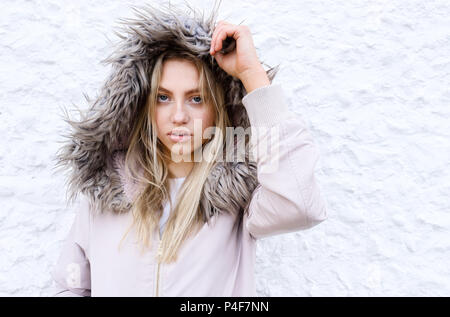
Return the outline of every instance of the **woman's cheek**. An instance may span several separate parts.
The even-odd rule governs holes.
[[[165,131],[166,122],[164,114],[161,110],[157,110],[155,113],[155,121],[157,129],[158,138],[163,138],[166,136],[162,133]]]

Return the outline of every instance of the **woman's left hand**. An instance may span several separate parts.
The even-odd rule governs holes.
[[[214,56],[219,66],[230,75],[239,78],[241,81],[257,73],[261,74],[265,72],[258,58],[249,27],[244,25],[235,25],[225,21],[219,21],[214,30],[211,42],[210,54]],[[234,50],[224,55],[223,53],[219,52],[222,48],[222,42],[228,37],[233,37],[236,42],[236,46]]]

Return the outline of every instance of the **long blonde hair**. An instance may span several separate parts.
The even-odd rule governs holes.
[[[133,215],[133,222],[122,239],[121,243],[132,227],[136,224],[138,239],[144,252],[145,247],[151,247],[152,235],[159,227],[159,222],[165,203],[170,203],[171,212],[163,233],[161,243],[162,253],[158,261],[168,263],[176,261],[179,250],[184,241],[199,230],[204,223],[199,206],[203,186],[212,168],[222,152],[227,137],[225,131],[230,122],[224,103],[225,99],[223,88],[215,79],[211,71],[202,60],[185,51],[162,53],[157,60],[150,75],[151,87],[145,105],[141,110],[134,126],[125,158],[125,170],[128,176],[140,183],[142,189],[134,198],[131,211]],[[169,194],[170,187],[164,147],[157,137],[154,113],[159,85],[161,78],[164,61],[172,58],[189,60],[195,65],[199,73],[200,94],[203,101],[214,108],[215,114],[215,135],[198,149],[203,152],[200,162],[195,162],[193,168],[182,184],[172,207]],[[202,158],[208,156],[207,160]]]

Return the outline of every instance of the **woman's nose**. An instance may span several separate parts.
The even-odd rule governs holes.
[[[177,102],[174,106],[174,112],[172,115],[172,121],[175,123],[184,123],[188,122],[189,118],[189,116],[185,108],[185,107],[184,103],[180,102]]]

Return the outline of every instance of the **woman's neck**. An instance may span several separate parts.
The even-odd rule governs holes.
[[[194,162],[177,162],[179,163],[173,162],[169,162],[171,163],[168,163],[169,174],[169,178],[179,178],[186,177],[190,172],[194,166]]]
[[[185,156],[174,156],[171,152],[166,152],[164,156],[168,169],[169,178],[179,178],[186,177],[190,173],[194,166],[194,154],[193,152]]]

